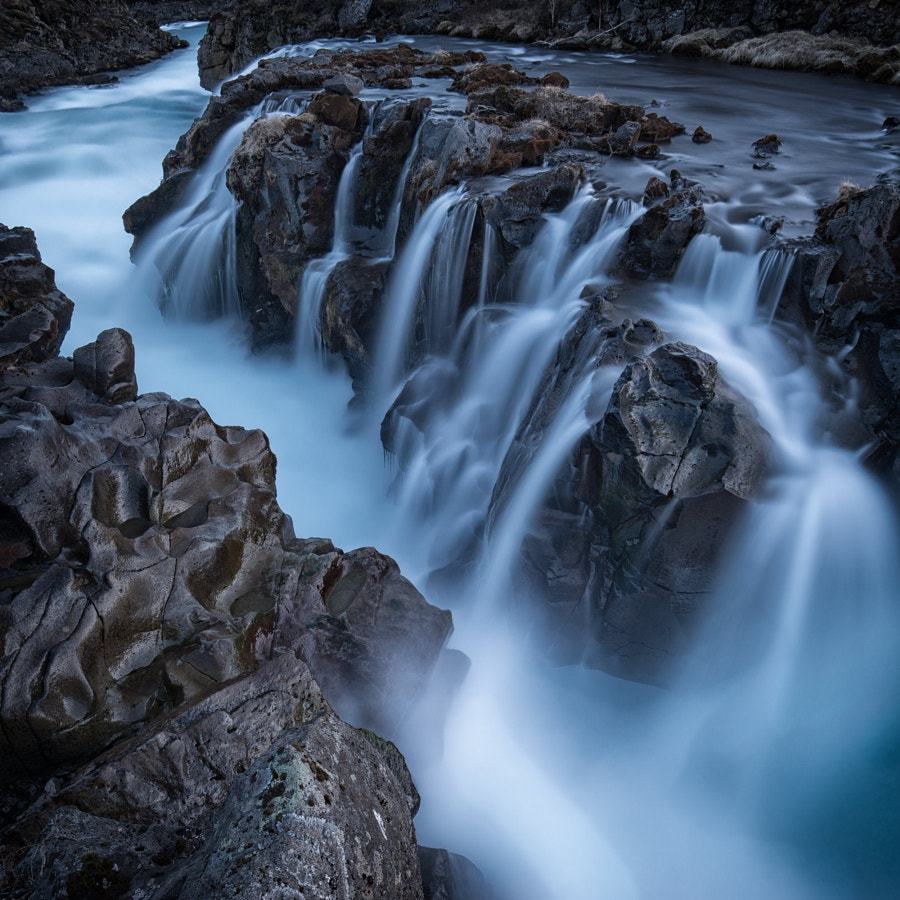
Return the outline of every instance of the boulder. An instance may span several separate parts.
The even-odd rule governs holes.
[[[57,354],[70,325],[73,303],[56,288],[53,271],[42,262],[33,231],[25,228],[9,228],[0,224],[0,373],[10,367],[51,358]]]
[[[446,850],[419,846],[418,853],[424,889],[424,900],[492,900],[495,896],[481,873],[470,860],[459,854],[451,853]]]
[[[667,193],[662,191],[664,183],[654,176],[649,180],[644,196],[645,204],[650,204],[645,214],[630,226],[622,252],[620,265],[627,274],[639,278],[672,276],[691,238],[703,229],[705,222],[702,188],[697,184],[682,178],[676,170],[672,170]]]
[[[323,84],[324,91],[346,96],[357,96],[363,88],[364,84],[361,78],[347,73],[342,73],[327,79]]]
[[[703,126],[698,125],[692,135],[692,142],[696,144],[703,144],[710,143],[713,139],[711,134],[703,128]]]
[[[157,896],[258,898],[290,891],[321,900],[341,895],[418,900],[423,896],[412,817],[419,803],[401,755],[390,744],[344,723],[332,712],[303,662],[287,654],[202,699],[181,706],[117,744],[68,777],[51,782],[44,794],[6,830],[0,852],[4,856],[6,896],[55,897]]]
[[[137,384],[134,369],[135,359],[133,342],[129,333],[118,327],[101,332],[95,341],[76,350],[73,355],[74,376],[103,401],[117,403],[136,400],[137,395]]]
[[[585,359],[598,368],[587,407],[592,424],[567,457],[523,543],[521,576],[544,603],[546,642],[560,662],[583,661],[623,677],[652,681],[665,680],[672,663],[684,652],[713,587],[720,555],[747,501],[756,493],[766,471],[770,441],[749,404],[722,381],[713,358],[686,344],[660,344],[663,336],[651,321],[611,323],[605,303],[592,303],[567,339],[503,465],[491,503],[490,522],[496,522],[513,495],[518,480],[576,377],[583,378]],[[625,367],[609,392],[610,380],[624,363]]]

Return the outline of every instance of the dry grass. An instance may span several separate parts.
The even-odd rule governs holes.
[[[807,70],[852,74],[883,83],[900,84],[900,45],[878,48],[858,39],[816,35],[801,31],[779,32],[757,37],[742,37],[739,30],[706,29],[669,39],[663,46],[668,52],[719,59],[726,62],[774,69]]]

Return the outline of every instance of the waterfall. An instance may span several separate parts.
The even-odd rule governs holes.
[[[585,305],[579,296],[586,285],[601,283],[631,222],[641,213],[641,208],[628,202],[600,201],[588,190],[582,192],[559,214],[549,215],[525,259],[512,273],[511,302],[499,304],[478,303],[463,321],[450,357],[424,363],[422,382],[438,386],[422,400],[427,410],[416,426],[401,419],[396,423],[395,448],[402,465],[398,480],[398,503],[406,516],[413,517],[431,529],[432,564],[440,566],[455,558],[482,522],[502,465],[560,343]],[[571,447],[588,425],[584,415],[584,386],[573,391],[575,407],[559,413],[571,423],[559,426],[562,444]],[[574,235],[600,203],[604,208],[595,232],[580,245]],[[483,265],[479,295],[486,301],[488,264]],[[485,247],[493,247],[493,237],[487,232]]]
[[[303,272],[299,290],[295,330],[295,344],[300,354],[317,353],[322,351],[320,327],[321,310],[328,281],[336,266],[349,257],[352,248],[351,239],[353,226],[354,198],[357,171],[363,154],[365,138],[369,133],[372,119],[370,115],[370,123],[363,137],[354,147],[340,177],[335,203],[334,218],[334,233],[331,251],[326,256],[310,261]]]
[[[158,298],[165,311],[178,319],[193,319],[226,316],[240,317],[241,307],[237,283],[236,256],[236,218],[238,203],[228,189],[226,179],[228,164],[246,129],[256,117],[259,110],[255,110],[226,131],[209,157],[191,177],[190,185],[182,202],[156,225],[143,240],[136,256],[137,276],[147,294]]]
[[[681,741],[683,766],[700,765],[712,756],[735,773],[733,790],[758,801],[765,780],[777,772],[789,778],[833,775],[856,742],[868,740],[887,714],[899,672],[891,637],[900,627],[895,591],[900,575],[896,550],[898,523],[889,499],[852,450],[831,445],[818,420],[824,405],[821,390],[806,359],[770,323],[794,258],[780,251],[738,253],[724,249],[718,239],[701,235],[692,242],[672,285],[662,289],[666,311],[663,323],[668,331],[703,348],[717,359],[722,376],[754,403],[760,420],[773,439],[774,453],[770,480],[738,529],[709,604],[709,612],[685,675],[688,684],[715,682],[715,689],[703,689],[692,716],[667,725],[670,745]],[[693,757],[699,744],[705,748],[700,764]],[[740,656],[740,675],[734,677],[735,657]]]
[[[393,267],[386,293],[375,353],[374,393],[376,397],[385,398],[395,392],[403,373],[409,341],[422,286],[438,236],[447,225],[448,215],[464,194],[461,186],[436,198],[420,217]]]

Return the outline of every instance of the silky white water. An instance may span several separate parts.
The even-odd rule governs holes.
[[[695,239],[672,285],[661,288],[650,313],[670,336],[691,341],[717,358],[724,376],[753,402],[777,449],[778,470],[736,537],[704,641],[679,683],[666,692],[577,667],[553,668],[534,652],[527,604],[506,593],[520,536],[561,460],[587,424],[586,395],[611,390],[614,371],[576,380],[503,512],[490,526],[469,580],[437,600],[454,606],[454,645],[470,655],[472,668],[448,714],[441,756],[412,713],[404,745],[424,800],[416,823],[420,842],[470,855],[504,898],[848,898],[860,895],[859,852],[831,836],[828,797],[872,791],[865,767],[897,705],[896,640],[897,528],[891,503],[850,452],[832,445],[821,429],[822,393],[802,354],[767,324],[789,261],[764,255],[744,226]],[[237,321],[190,322],[191,304],[232,313],[229,249],[233,209],[220,175],[240,131],[222,141],[169,229],[154,244],[179,286],[169,304],[185,316],[160,317],[147,267],[132,268],[120,213],[159,181],[161,159],[205,103],[191,49],[123,77],[118,86],[61,89],[31,101],[30,111],[0,117],[0,222],[32,226],[61,287],[77,301],[68,352],[114,324],[134,333],[140,389],[198,397],[218,422],[264,428],[277,455],[279,498],[301,535],[327,535],[345,547],[373,544],[393,556],[419,586],[480,528],[505,453],[558,345],[582,309],[581,289],[607,279],[615,248],[638,208],[612,202],[585,245],[570,240],[583,213],[603,200],[586,191],[547,222],[521,263],[514,291],[500,302],[492,293],[489,248],[477,296],[452,341],[446,341],[447,318],[434,322],[432,354],[412,361],[409,342],[413,310],[437,265],[445,265],[437,314],[457,295],[458,262],[473,234],[464,190],[448,192],[424,209],[397,257],[384,330],[377,352],[381,403],[392,397],[409,367],[421,363],[455,384],[453,399],[437,406],[425,435],[403,437],[404,467],[385,466],[375,421],[346,427],[350,380],[321,366],[314,354],[294,365],[247,355]],[[748,655],[737,675],[722,675],[722,654],[737,634]],[[328,266],[346,252],[346,232],[340,226]],[[324,277],[301,288],[301,305],[325,285]],[[344,193],[335,214],[339,226],[352,206]],[[184,31],[196,47],[201,27]],[[340,188],[352,191],[352,168]]]

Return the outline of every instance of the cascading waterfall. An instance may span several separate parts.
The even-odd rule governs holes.
[[[626,201],[600,200],[585,189],[561,213],[549,216],[525,258],[512,272],[511,303],[486,304],[489,263],[482,267],[481,299],[463,321],[450,356],[438,364],[451,373],[454,389],[429,399],[430,407],[424,428],[397,422],[396,452],[402,462],[397,502],[406,515],[433,525],[431,545],[434,566],[451,561],[470,540],[484,515],[503,462],[557,348],[585,305],[580,296],[584,286],[601,284],[629,225],[640,215],[641,207]],[[593,234],[580,246],[573,235],[599,204],[604,210]],[[588,425],[562,428],[572,444]],[[578,409],[564,411],[577,422],[584,419],[583,401]],[[492,237],[487,232],[485,249],[492,247]]]
[[[299,290],[295,330],[295,345],[301,355],[321,352],[320,318],[322,305],[328,281],[334,269],[350,255],[353,225],[354,195],[357,171],[363,154],[365,139],[370,132],[372,119],[370,113],[370,122],[362,139],[355,145],[341,174],[335,201],[333,242],[331,251],[325,256],[308,263],[303,273]]]
[[[832,777],[855,742],[870,740],[887,716],[898,672],[892,637],[900,624],[896,607],[898,523],[888,498],[852,451],[833,446],[821,431],[822,395],[810,369],[769,322],[793,259],[776,251],[737,253],[723,249],[717,237],[703,235],[691,243],[671,288],[666,289],[665,324],[669,331],[704,348],[718,359],[722,375],[752,401],[774,444],[773,476],[736,535],[686,678],[689,685],[714,680],[715,689],[702,688],[692,721],[680,711],[678,723],[668,720],[670,746],[680,743],[684,767],[702,745],[704,763],[711,757],[734,773],[733,790],[747,801],[765,794],[764,779],[778,772],[787,779]],[[741,648],[741,672],[734,676],[735,648]],[[829,698],[826,710],[815,700],[823,694]]]
[[[192,177],[191,185],[183,202],[159,222],[142,241],[136,254],[137,276],[147,294],[158,297],[166,311],[178,319],[193,319],[226,316],[239,317],[241,308],[237,282],[236,259],[236,219],[238,204],[226,185],[227,166],[245,131],[260,112],[255,109],[221,136],[213,152]]]
[[[375,353],[374,396],[385,399],[395,393],[403,374],[407,351],[423,279],[431,262],[436,239],[447,224],[446,218],[462,197],[465,190],[461,187],[443,194],[431,203],[419,219],[393,267],[386,293]]]

